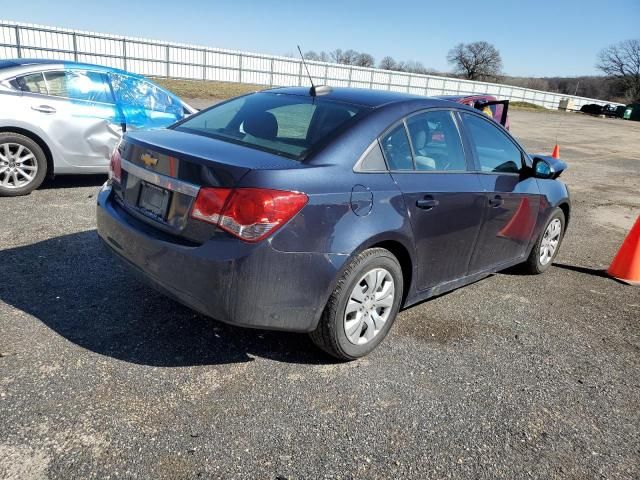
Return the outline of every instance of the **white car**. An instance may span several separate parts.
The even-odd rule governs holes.
[[[14,196],[27,194],[38,187],[46,177],[61,174],[92,174],[108,172],[110,155],[125,130],[165,127],[197,111],[173,94],[141,76],[120,70],[96,65],[46,60],[17,59],[13,60],[0,60],[0,196]]]

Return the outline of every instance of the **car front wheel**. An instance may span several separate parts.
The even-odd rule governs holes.
[[[20,134],[9,132],[0,133],[0,196],[14,196],[25,195],[38,188],[46,176],[47,164],[45,155],[41,147],[30,138]]]
[[[374,248],[364,251],[353,259],[342,275],[325,308],[317,329],[310,334],[311,338],[316,345],[334,357],[344,360],[352,360],[366,355],[382,342],[394,322],[399,309],[403,293],[403,278],[401,268],[395,256],[386,249]]]
[[[547,270],[551,265],[557,254],[564,235],[566,221],[564,213],[560,208],[556,208],[547,222],[543,231],[533,248],[528,259],[523,265],[526,272],[532,274],[540,274]]]

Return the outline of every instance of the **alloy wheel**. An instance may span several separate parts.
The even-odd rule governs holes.
[[[544,266],[552,260],[558,247],[562,230],[562,224],[559,218],[554,218],[547,227],[544,233],[540,246],[539,259],[540,257],[540,264]]]
[[[36,177],[38,169],[38,162],[33,152],[25,146],[17,143],[4,143],[0,145],[0,186],[11,189],[24,187],[31,183]]]

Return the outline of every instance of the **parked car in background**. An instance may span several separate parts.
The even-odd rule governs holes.
[[[100,238],[113,254],[155,287],[192,308],[221,321],[250,327],[307,332],[318,346],[338,358],[353,359],[371,352],[388,333],[399,309],[472,282],[517,263],[532,274],[548,270],[561,243],[570,214],[570,197],[564,184],[557,179],[566,166],[561,161],[545,156],[530,156],[504,128],[479,111],[458,103],[394,92],[353,89],[323,89],[324,96],[300,87],[274,89],[226,101],[162,130],[127,133],[113,155],[110,178],[97,197],[97,227]]]
[[[468,95],[464,96],[456,95],[445,95],[434,97],[463,104],[478,109],[497,122],[502,125],[508,130],[510,127],[508,113],[509,100],[499,100],[495,97],[491,95]]]
[[[58,62],[47,60],[18,59],[14,60],[0,60],[0,196],[11,196],[27,194],[39,186],[46,176],[61,174],[108,173],[109,155],[125,130],[165,127],[197,111],[176,96],[143,77],[120,70],[101,66],[71,62]]]
[[[633,120],[640,121],[640,102],[636,102],[630,104],[626,106],[623,114],[623,118],[627,120]]]

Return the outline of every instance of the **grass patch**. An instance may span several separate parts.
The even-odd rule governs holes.
[[[546,111],[550,110],[542,106],[535,104],[527,102],[521,101],[509,101],[509,109],[524,110]]]
[[[198,80],[177,79],[160,77],[150,77],[150,79],[159,85],[167,89],[183,99],[212,99],[223,100],[256,91],[263,90],[269,88],[268,86],[251,84]],[[528,102],[520,101],[511,101],[509,104],[509,109],[535,111],[553,111],[541,106]]]
[[[217,99],[223,100],[259,90],[265,89],[270,87],[257,85],[214,81],[196,80],[177,79],[157,77],[149,77],[152,81],[165,88],[182,98]]]

